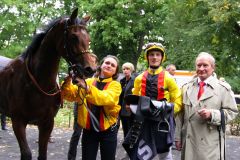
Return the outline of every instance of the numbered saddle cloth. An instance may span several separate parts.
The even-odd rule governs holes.
[[[175,126],[173,114],[173,109],[167,117],[167,121],[168,121],[170,127],[170,131],[168,132],[160,132],[161,128],[159,128],[159,121],[147,118],[141,114],[137,114],[142,112],[140,110],[141,107],[138,107],[136,117],[135,115],[135,120],[142,123],[141,127],[138,127],[139,133],[140,133],[137,137],[136,141],[133,146],[132,143],[132,138],[134,133],[138,131],[132,131],[137,128],[132,126],[125,139],[122,145],[128,154],[131,160],[150,160],[154,158],[158,153],[161,153],[168,152],[174,140],[174,134]],[[147,101],[145,98],[145,102]],[[137,104],[140,105],[142,104]]]

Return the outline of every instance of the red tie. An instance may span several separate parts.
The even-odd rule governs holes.
[[[199,100],[204,91],[204,88],[205,82],[201,81],[200,83],[199,81],[199,86],[198,99]]]

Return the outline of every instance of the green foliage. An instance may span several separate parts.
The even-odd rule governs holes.
[[[0,30],[0,54],[7,57],[14,58],[22,53],[27,47],[30,43],[34,34],[36,34],[41,27],[47,24],[49,21],[61,16],[68,15],[71,13],[73,8],[76,8],[77,4],[76,1],[62,1],[54,0],[50,1],[30,0],[17,0],[13,1],[9,0],[4,0],[0,2],[1,9],[0,10],[0,21],[1,25]],[[64,61],[61,65],[61,72],[67,70],[66,64]]]
[[[139,57],[141,53],[144,42],[144,37],[147,37],[149,39],[157,38],[159,35],[150,35],[149,33],[155,28],[159,28],[162,24],[162,20],[164,19],[166,12],[164,9],[164,1],[142,0],[138,0],[133,2],[126,0],[119,1],[115,0],[103,1],[105,0],[97,1],[84,1],[86,5],[86,9],[92,16],[94,23],[90,26],[91,34],[91,45],[93,52],[97,54],[100,58],[100,59],[108,54],[112,54],[118,56],[122,64],[127,61],[131,62],[136,65]]]
[[[232,135],[236,135],[239,136],[240,134],[240,114],[239,112],[237,116],[230,124],[230,131]],[[238,110],[240,110],[240,105],[238,105]]]
[[[236,94],[240,94],[240,89],[239,80],[239,76],[228,76],[230,77],[225,77],[225,80],[230,84],[231,84],[232,89],[235,95]]]
[[[239,2],[236,0],[221,0],[217,1],[213,0],[186,0],[181,3],[173,3],[171,7],[172,8],[171,12],[167,16],[164,31],[165,38],[167,45],[167,54],[169,63],[175,63],[178,69],[189,70],[194,70],[194,62],[196,57],[199,52],[204,51],[212,53],[216,59],[216,71],[218,76],[223,77],[229,77],[230,81],[229,82],[233,87],[234,91],[239,93],[240,86],[239,81],[240,68],[238,63],[240,59],[240,47],[239,42],[240,30],[237,31],[236,26],[236,22],[240,20],[240,12]]]
[[[15,0],[2,0],[0,3],[0,23],[2,24],[0,28],[0,55],[4,55],[12,58],[20,54],[27,46],[30,42],[33,35],[37,32],[40,27],[51,19],[70,13],[73,8],[79,7],[80,16],[88,14],[92,16],[92,20],[88,28],[91,36],[91,49],[100,59],[109,54],[116,55],[120,60],[121,65],[127,61],[132,62],[135,66],[139,62],[138,68],[141,70],[146,66],[146,62],[141,55],[143,46],[146,42],[153,41],[161,41],[166,47],[167,60],[164,66],[170,63],[176,64],[177,69],[188,70],[195,70],[194,64],[197,54],[202,51],[206,51],[212,53],[216,59],[217,68],[216,69],[217,75],[228,79],[235,92],[239,93],[240,86],[239,81],[240,69],[239,65],[240,57],[240,47],[239,43],[240,35],[240,26],[235,22],[240,21],[240,5],[238,0],[184,0],[180,1],[172,0],[137,0],[133,1],[125,0],[71,0],[73,1],[65,0],[61,1],[55,0],[51,1]],[[67,72],[67,67],[66,62],[62,61],[60,72]]]

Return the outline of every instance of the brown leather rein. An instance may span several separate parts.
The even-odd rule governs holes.
[[[54,84],[58,87],[56,87],[53,89],[47,92],[42,89],[30,71],[28,67],[28,62],[27,64],[28,59],[28,58],[24,61],[25,63],[26,69],[28,74],[30,78],[34,84],[38,89],[39,91],[45,95],[50,96],[54,96],[60,93],[61,91],[61,90],[57,83]],[[83,25],[75,25],[67,26],[67,21],[65,21],[64,36],[64,47],[66,51],[67,55],[67,57],[71,56],[71,54],[69,54],[67,46],[66,38],[68,29],[72,28],[73,27],[79,26],[82,27],[86,27]],[[83,50],[82,52],[81,50],[81,54],[89,53],[91,51],[87,50]],[[65,59],[70,67],[71,65],[72,67],[72,63],[67,59]],[[53,91],[56,90],[56,92],[52,93],[48,93],[52,91]],[[51,30],[56,24],[50,29]]]
[[[37,87],[40,92],[47,96],[54,96],[60,93],[61,91],[57,83],[55,83],[55,85],[58,86],[53,89],[47,92],[42,89],[34,77],[30,71],[28,67],[27,60],[27,59],[23,62],[25,62],[26,69],[29,76],[32,81],[36,87]],[[54,90],[56,90],[57,88],[57,91],[53,93],[48,93]]]

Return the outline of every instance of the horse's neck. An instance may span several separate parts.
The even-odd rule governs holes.
[[[49,84],[54,83],[56,82],[56,78],[58,73],[59,64],[60,60],[60,57],[55,50],[55,53],[52,49],[52,51],[48,50],[39,50],[35,56],[33,57],[31,65],[34,73],[33,73],[40,82],[41,83]],[[49,53],[50,52],[52,53]]]

